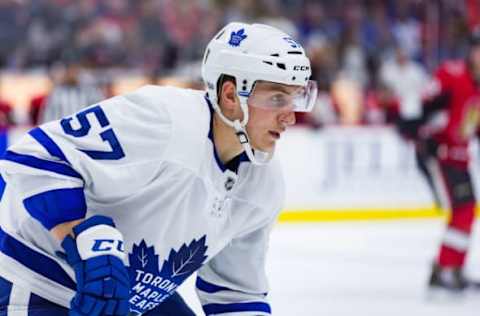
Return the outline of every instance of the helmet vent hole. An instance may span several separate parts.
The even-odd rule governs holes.
[[[277,53],[273,54],[272,54],[269,56],[275,57],[279,57],[281,56]]]
[[[292,78],[293,81],[297,79],[296,78],[294,75]]]
[[[273,63],[269,61],[262,61],[265,63],[271,65],[273,65]]]
[[[300,51],[289,51],[288,54],[301,55],[302,55],[302,52]]]
[[[286,67],[284,63],[277,63],[277,65],[276,63],[277,67],[281,69],[286,70]]]

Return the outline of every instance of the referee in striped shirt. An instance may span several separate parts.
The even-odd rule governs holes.
[[[57,85],[52,90],[45,102],[42,113],[41,112],[39,123],[44,123],[50,121],[59,119],[77,112],[86,107],[104,99],[104,96],[100,89],[93,85],[82,83],[79,79],[81,68],[81,66],[78,60],[69,60],[65,62],[65,69]]]

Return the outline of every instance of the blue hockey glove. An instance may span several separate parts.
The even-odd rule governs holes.
[[[125,255],[123,248],[123,236],[116,228],[111,218],[96,215],[86,220],[73,228],[75,239],[69,235],[63,240],[62,245],[66,253],[67,262],[72,266],[75,272],[77,285],[77,291],[70,303],[70,316],[78,316],[129,315],[129,292],[130,288],[128,272],[123,262]]]

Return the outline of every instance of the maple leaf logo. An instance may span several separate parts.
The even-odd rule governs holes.
[[[202,266],[207,257],[205,254],[208,247],[205,245],[206,239],[205,235],[197,241],[194,239],[189,245],[183,244],[178,252],[173,249],[171,250],[168,258],[163,265],[160,274],[170,276],[170,279],[177,283],[181,283],[191,274]]]
[[[129,255],[129,259],[130,267],[142,270],[151,273],[158,274],[159,266],[158,261],[159,261],[158,257],[155,253],[155,251],[153,246],[148,247],[145,241],[146,240],[142,240],[138,246],[135,243],[132,248],[132,252]]]
[[[159,269],[159,255],[156,254],[154,246],[150,246],[143,240],[138,244],[133,244],[132,250],[129,256],[129,271],[131,284],[130,303],[130,313],[140,315],[157,306],[168,298],[185,279],[202,266],[207,257],[206,235],[197,240],[193,239],[188,245],[185,242],[178,251],[171,249],[167,260],[164,260],[161,269]]]
[[[243,40],[247,38],[247,34],[246,36],[245,31],[243,28],[236,32],[234,31],[232,32],[228,44],[235,47],[238,47]]]

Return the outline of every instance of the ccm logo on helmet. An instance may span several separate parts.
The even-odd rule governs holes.
[[[309,66],[301,65],[295,65],[293,68],[294,71],[306,71],[310,70],[310,67]]]

